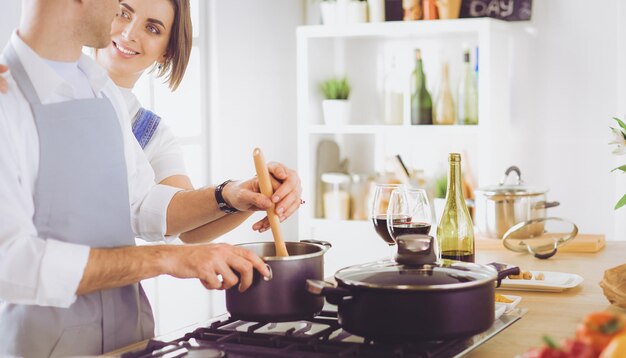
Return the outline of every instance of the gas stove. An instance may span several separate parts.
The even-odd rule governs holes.
[[[262,322],[252,322],[237,320],[224,315],[173,340],[151,339],[144,349],[122,354],[121,358],[167,357],[171,358],[178,357],[228,358],[251,357],[259,358],[274,357],[306,358],[313,357],[422,357],[426,358],[437,357],[460,357],[479,346],[518,320],[526,313],[527,309],[513,309],[497,319],[490,329],[480,334],[464,339],[440,341],[415,341],[391,344],[377,342],[353,335],[341,329],[337,317],[337,310],[326,310],[311,320],[278,323]]]

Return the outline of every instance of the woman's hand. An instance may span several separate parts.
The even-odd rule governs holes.
[[[8,68],[6,65],[0,64],[0,93],[2,93],[6,94],[8,91],[8,83],[7,81],[1,74],[8,72]]]
[[[274,193],[270,199],[260,193],[258,179],[254,177],[248,180],[229,183],[224,189],[223,194],[226,201],[232,206],[243,211],[258,211],[271,209],[274,205],[275,211],[281,222],[285,220],[295,212],[301,204],[301,195],[302,189],[300,179],[296,172],[279,163],[271,162],[267,166],[270,173]],[[269,227],[269,222],[267,216],[253,225],[253,230],[266,231]]]

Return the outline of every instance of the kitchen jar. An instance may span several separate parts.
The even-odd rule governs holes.
[[[340,173],[325,173],[321,175],[321,179],[323,186],[323,207],[324,217],[328,219],[341,220],[347,220],[350,216],[350,177],[348,174]]]
[[[560,202],[547,202],[546,195],[549,189],[529,187],[522,183],[520,168],[513,166],[506,170],[504,177],[499,184],[482,188],[475,190],[475,224],[479,233],[484,236],[501,239],[510,228],[518,223],[546,217],[546,209],[558,206]],[[515,232],[513,237],[534,237],[543,233],[544,229],[544,221],[536,221]],[[505,184],[510,174],[515,174],[516,178],[515,184]]]
[[[373,180],[373,176],[365,174],[352,174],[351,176],[350,195],[351,199],[350,218],[353,220],[368,220],[369,214],[368,205],[370,201],[370,187]]]

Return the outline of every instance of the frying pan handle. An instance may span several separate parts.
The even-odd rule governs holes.
[[[347,289],[338,287],[328,282],[319,280],[307,279],[306,284],[306,290],[310,293],[317,295],[324,296],[329,303],[336,305],[343,301],[344,298],[351,296],[352,292]]]
[[[500,287],[501,283],[501,280],[509,276],[510,275],[519,275],[520,273],[520,269],[519,267],[506,264],[498,263],[493,262],[493,263],[486,264],[495,268],[498,274],[496,287]]]

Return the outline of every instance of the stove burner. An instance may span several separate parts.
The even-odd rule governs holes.
[[[306,321],[285,322],[277,323],[242,321],[227,317],[211,323],[208,327],[201,327],[171,342],[163,342],[151,339],[145,349],[124,354],[122,358],[166,357],[173,358],[181,357],[228,358],[252,357],[259,358],[277,357],[302,358],[317,357],[410,357],[424,358],[439,357],[453,357],[466,352],[478,346],[520,318],[525,312],[519,311],[504,321],[500,318],[490,330],[479,335],[464,339],[431,342],[425,341],[415,341],[400,343],[389,343],[377,342],[353,335],[343,330],[338,323],[336,312],[324,311],[318,316]]]

